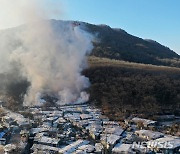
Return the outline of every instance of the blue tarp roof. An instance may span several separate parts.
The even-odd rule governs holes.
[[[1,138],[6,134],[4,132],[0,132],[0,138]]]

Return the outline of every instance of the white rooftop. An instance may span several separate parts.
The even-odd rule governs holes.
[[[83,145],[78,148],[78,149],[83,151],[85,153],[90,153],[94,151],[95,151],[95,147],[92,145],[88,145],[90,144],[86,145]]]
[[[69,145],[59,150],[59,153],[67,154],[72,153],[78,149],[79,146],[80,148],[80,146],[89,144],[89,141],[83,140],[78,140]]]
[[[131,153],[132,151],[131,147],[133,146],[130,144],[124,144],[118,143],[112,150],[112,152],[117,153],[121,153],[119,154],[124,153]]]
[[[118,126],[110,127],[106,126],[104,130],[105,135],[106,134],[110,134],[119,135],[120,136],[122,134],[123,130],[122,128]]]
[[[136,117],[135,116],[132,120],[132,121],[138,123],[136,122],[140,122],[139,121],[146,125],[151,124],[153,124],[157,122],[152,120],[140,118]]]
[[[139,130],[134,132],[140,136],[140,137],[144,137],[148,139],[155,139],[159,138],[164,137],[164,134],[160,132],[157,132],[149,130]]]
[[[82,120],[89,119],[93,118],[94,117],[90,114],[81,114],[80,117]]]
[[[59,144],[57,143],[61,140],[54,138],[47,137],[45,136],[39,136],[41,137],[36,137],[34,140],[40,143],[51,144]]]
[[[101,141],[103,141],[110,145],[114,145],[121,137],[117,135],[111,134],[101,134]]]
[[[30,149],[37,150],[48,150],[57,151],[58,153],[59,149],[59,148],[45,145],[39,144],[33,144],[32,148]]]
[[[179,147],[180,147],[180,137],[178,137],[169,135],[167,136],[163,136],[165,137],[161,138],[151,141],[147,142],[150,144],[147,144],[151,147],[152,147],[156,148],[155,147],[159,148],[158,145],[159,144],[151,144],[151,142],[158,142],[164,145],[165,145],[167,146],[163,148],[172,149]]]

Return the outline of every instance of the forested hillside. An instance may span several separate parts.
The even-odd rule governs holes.
[[[133,113],[143,113],[147,114],[164,113],[174,113],[178,115],[180,106],[180,69],[177,68],[163,67],[133,63],[128,63],[128,62],[112,60],[104,58],[90,57],[89,60],[90,68],[84,71],[85,75],[90,78],[91,86],[89,89],[92,103],[93,102],[103,110],[107,114],[113,118],[117,117],[117,118],[121,117],[118,115],[125,115],[127,116]]]
[[[94,47],[92,54],[93,55],[98,57],[102,57],[114,59],[127,61],[140,63],[149,64],[159,65],[172,66],[180,67],[180,56],[177,54],[172,50],[167,47],[162,45],[155,41],[151,40],[145,40],[143,39],[129,34],[125,31],[121,29],[114,29],[108,26],[104,25],[98,25],[86,24],[88,28],[87,30],[95,36]]]

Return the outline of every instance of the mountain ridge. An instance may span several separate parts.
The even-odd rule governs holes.
[[[71,26],[80,26],[80,28],[90,33],[94,36],[95,39],[93,40],[94,48],[91,54],[91,56],[95,56],[104,58],[108,58],[112,59],[121,60],[132,62],[148,64],[159,65],[178,67],[180,67],[180,55],[179,55],[175,52],[169,48],[163,45],[162,45],[154,40],[147,39],[143,39],[139,37],[131,35],[131,34],[120,28],[111,28],[110,26],[101,24],[102,25],[96,25],[84,22],[78,21],[69,21],[50,19],[52,20],[45,20],[51,24],[52,24],[53,30],[58,31],[58,28],[64,23],[68,23],[73,25]],[[0,31],[0,38],[2,38],[2,35],[14,35],[13,33],[21,30],[26,25],[22,25],[20,26]],[[13,38],[12,41],[17,39]]]
[[[169,66],[173,65],[167,62],[162,61],[161,59],[179,59],[180,57],[179,55],[172,50],[165,46],[164,46],[157,42],[153,40],[153,41],[146,40],[132,35],[121,29],[119,30],[112,28],[108,26],[99,26],[90,24],[86,26],[88,27],[90,32],[94,34],[98,34],[97,38],[98,37],[101,41],[102,42],[95,42],[94,45],[95,47],[92,53],[92,55],[99,57],[110,58],[110,59],[123,60],[131,62],[134,62],[148,64],[162,65]]]

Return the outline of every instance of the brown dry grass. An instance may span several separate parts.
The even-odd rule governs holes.
[[[116,60],[105,58],[101,58],[93,56],[90,56],[88,59],[89,66],[92,67],[106,66],[121,67],[131,68],[138,69],[146,70],[159,71],[173,72],[179,72],[180,74],[180,68],[174,67],[162,66],[158,66],[149,64],[145,64],[130,62],[120,60]]]

